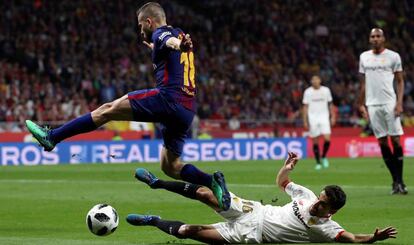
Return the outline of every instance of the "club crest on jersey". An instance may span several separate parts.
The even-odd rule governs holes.
[[[165,31],[167,32],[163,32],[159,37],[159,40],[162,41],[166,36],[171,35],[171,32],[169,31]]]
[[[309,226],[315,225],[317,222],[316,218],[312,217],[307,221],[309,222],[307,222]]]

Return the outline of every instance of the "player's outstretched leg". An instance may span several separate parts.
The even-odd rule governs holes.
[[[208,187],[211,189],[219,202],[221,208],[226,210],[226,203],[228,203],[230,198],[224,178],[220,172],[217,172],[212,175],[205,173],[192,164],[188,163],[183,163],[180,158],[179,155],[165,148],[164,148],[162,153],[161,162],[161,167],[164,173],[173,178],[177,179],[181,179],[187,182]]]
[[[52,151],[55,145],[67,138],[80,134],[92,131],[112,120],[124,120],[129,121],[133,120],[133,115],[128,98],[128,94],[112,102],[104,104],[92,112],[86,114],[66,123],[60,127],[54,129],[50,129],[47,127],[42,127],[38,125],[30,120],[26,120],[26,125],[28,129],[46,151]]]
[[[170,235],[172,235],[180,239],[188,238],[210,244],[223,244],[225,241],[217,230],[213,226],[205,225],[187,225],[182,222],[178,221],[163,220],[159,216],[151,215],[129,214],[126,219],[129,224],[136,226],[153,226]]]
[[[229,191],[225,188],[225,192],[223,196],[226,196],[222,200],[222,204],[219,203],[218,199],[214,193],[208,188],[195,184],[178,181],[167,181],[159,179],[153,174],[147,170],[142,168],[137,168],[135,172],[135,177],[140,181],[145,183],[154,189],[164,189],[181,195],[188,198],[198,200],[206,204],[211,207],[216,211],[227,210],[229,209],[231,200]],[[220,172],[216,172],[216,175],[219,181],[224,181],[224,176]]]

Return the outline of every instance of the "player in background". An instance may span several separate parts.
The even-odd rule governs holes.
[[[322,170],[322,166],[326,168],[329,167],[329,162],[327,158],[327,154],[330,146],[331,125],[335,126],[335,114],[333,108],[331,90],[327,87],[321,85],[321,78],[315,74],[310,81],[312,86],[306,89],[303,96],[303,121],[305,129],[308,130],[313,143],[313,150],[316,162],[315,170]],[[320,155],[319,138],[322,134],[324,141],[322,155],[322,165],[321,162]]]
[[[161,158],[161,169],[170,177],[209,187],[217,196],[221,207],[222,200],[230,197],[225,195],[225,185],[219,173],[212,175],[204,173],[191,164],[186,164],[179,159],[183,149],[184,141],[190,128],[196,110],[195,99],[196,91],[194,57],[192,49],[192,42],[189,35],[185,35],[181,29],[167,25],[164,9],[158,3],[150,2],[141,7],[136,13],[141,34],[146,45],[152,50],[152,59],[156,84],[156,88],[133,91],[112,102],[104,104],[95,110],[54,129],[39,126],[27,119],[26,126],[46,151],[52,151],[56,144],[72,136],[92,131],[110,121],[126,121],[159,122],[163,127],[162,131],[164,143]]]
[[[359,65],[360,81],[361,85],[359,101],[359,108],[362,115],[365,119],[370,121],[374,134],[378,141],[384,161],[391,174],[393,182],[392,187],[392,194],[408,194],[407,190],[403,180],[403,149],[400,141],[400,137],[403,133],[400,116],[403,111],[403,104],[404,84],[402,64],[400,56],[398,53],[385,48],[385,39],[383,30],[378,28],[373,28],[370,33],[369,39],[372,49],[364,52],[360,55]],[[390,136],[393,147],[393,152],[388,144],[388,136]],[[397,96],[394,90],[394,78],[396,79],[397,85]]]
[[[127,222],[136,226],[154,226],[165,232],[178,238],[188,238],[211,244],[236,243],[298,243],[321,242],[362,243],[370,243],[396,237],[397,232],[395,228],[389,227],[381,230],[377,228],[373,234],[353,234],[345,230],[337,223],[331,219],[332,215],[339,211],[346,203],[346,195],[340,187],[335,185],[326,186],[317,197],[312,191],[289,180],[289,174],[294,168],[298,160],[296,154],[290,152],[288,158],[276,176],[276,184],[291,197],[292,201],[283,206],[264,205],[259,202],[243,199],[231,193],[230,210],[224,211],[219,208],[217,200],[209,189],[197,185],[174,181],[165,181],[157,178],[145,169],[140,168],[136,170],[136,178],[154,189],[164,189],[204,203],[212,208],[227,221],[210,225],[191,225],[178,221],[171,221],[162,219],[158,216],[133,214],[127,215]]]

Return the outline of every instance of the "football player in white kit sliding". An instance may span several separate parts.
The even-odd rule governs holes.
[[[364,52],[360,55],[359,68],[361,87],[361,91],[359,99],[359,108],[363,117],[370,121],[375,136],[378,140],[382,155],[384,161],[391,174],[393,182],[391,194],[407,194],[407,190],[403,180],[403,149],[401,145],[400,138],[403,133],[400,116],[403,111],[403,105],[404,84],[402,64],[400,56],[398,53],[385,48],[385,39],[383,29],[375,28],[371,30],[369,39],[372,49]],[[388,142],[388,136],[390,136],[393,147],[392,152]],[[396,80],[397,96],[394,90],[394,77]]]
[[[177,221],[164,220],[158,216],[133,214],[127,215],[127,222],[136,226],[154,226],[168,234],[181,238],[188,238],[211,244],[236,243],[300,243],[323,242],[360,243],[370,243],[396,237],[397,231],[392,227],[381,229],[376,229],[373,234],[360,234],[356,235],[344,230],[340,225],[331,219],[332,215],[345,205],[346,195],[339,186],[334,185],[326,186],[318,196],[308,189],[289,180],[289,174],[294,168],[299,159],[295,153],[290,153],[276,177],[276,184],[291,197],[292,201],[283,206],[264,205],[260,202],[243,199],[232,193],[228,210],[220,209],[217,199],[209,188],[193,184],[176,181],[166,181],[159,179],[145,169],[138,168],[134,174],[137,179],[147,184],[154,189],[164,189],[207,204],[227,221],[210,225],[192,225]]]
[[[311,80],[311,86],[304,91],[303,100],[303,122],[305,130],[309,129],[309,134],[313,142],[313,151],[316,162],[315,169],[319,170],[323,167],[327,168],[329,166],[329,162],[326,156],[330,146],[331,125],[335,125],[335,114],[333,110],[331,90],[327,87],[321,85],[321,78],[315,74]],[[319,137],[323,134],[324,141],[322,155],[322,165],[321,164],[319,146]]]

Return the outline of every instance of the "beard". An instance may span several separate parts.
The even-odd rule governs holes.
[[[144,29],[143,31],[142,29],[141,35],[144,41],[146,41],[150,43],[151,41],[153,32],[152,31],[148,29]]]

